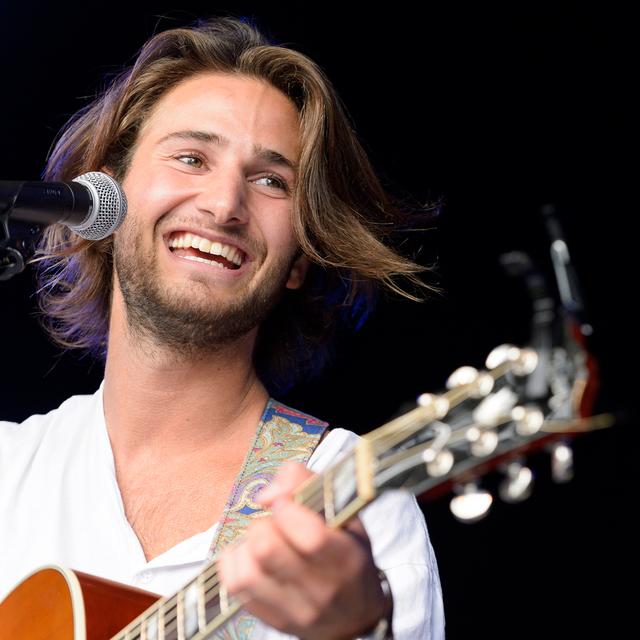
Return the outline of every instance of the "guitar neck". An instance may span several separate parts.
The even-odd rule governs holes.
[[[533,350],[504,345],[495,349],[486,360],[490,371],[479,372],[468,366],[455,371],[447,382],[448,390],[440,395],[422,394],[418,399],[418,406],[358,440],[358,444],[324,472],[313,476],[294,493],[294,500],[323,516],[329,527],[342,527],[384,489],[402,488],[422,496],[479,477],[509,458],[537,449],[583,421],[568,406],[562,419],[549,421],[543,410],[517,405],[522,396],[527,401],[526,387],[510,379],[525,378],[535,370],[538,360]],[[195,579],[173,596],[161,599],[119,633],[113,640],[203,640],[222,628],[242,608],[238,600],[228,595],[220,582],[215,557]],[[578,366],[574,389],[582,379],[582,368]],[[576,395],[565,393],[562,402]],[[541,428],[546,420],[550,433]]]
[[[112,640],[199,640],[205,638],[225,625],[242,608],[237,600],[227,594],[219,579],[215,557],[204,568],[199,575],[173,596],[161,599],[116,635]],[[324,473],[312,476],[294,493],[294,500],[323,516],[328,525],[335,528],[342,526],[375,497],[371,469],[371,447],[363,440],[354,450],[349,452]]]

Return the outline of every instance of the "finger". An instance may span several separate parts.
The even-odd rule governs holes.
[[[259,618],[271,626],[284,632],[298,634],[306,624],[317,616],[318,608],[309,596],[308,592],[288,582],[277,579],[264,572],[259,564],[244,543],[234,547],[226,547],[221,553],[218,560],[218,568],[221,580],[228,593],[239,600],[243,608]]]
[[[356,539],[353,533],[328,528],[320,515],[290,500],[282,499],[275,503],[272,519],[285,541],[307,562],[317,566],[322,573],[330,573],[341,572],[346,569],[357,570],[369,552],[360,538]],[[367,534],[353,524],[358,536]]]
[[[281,467],[275,476],[271,484],[262,490],[257,497],[255,501],[264,506],[269,507],[279,498],[291,496],[300,485],[314,474],[308,470],[305,466],[299,463],[292,462],[288,462]]]
[[[295,550],[285,538],[280,530],[275,524],[272,518],[263,518],[252,523],[247,530],[246,538],[243,544],[264,573],[281,581],[289,581],[304,572],[304,560]]]

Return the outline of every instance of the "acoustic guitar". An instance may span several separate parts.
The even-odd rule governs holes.
[[[467,366],[459,368],[448,379],[445,391],[438,395],[422,394],[416,407],[361,438],[355,448],[325,472],[310,478],[295,494],[294,499],[322,515],[329,526],[339,528],[386,489],[405,489],[425,499],[448,492],[456,493],[450,505],[455,517],[468,522],[483,516],[492,500],[491,496],[478,488],[477,480],[492,470],[503,470],[506,474],[500,493],[502,499],[516,501],[525,498],[530,492],[532,473],[521,461],[526,453],[548,447],[552,456],[552,473],[560,482],[571,476],[571,455],[566,441],[579,432],[610,426],[612,419],[608,414],[593,416],[591,412],[595,375],[586,353],[574,339],[562,346],[537,349],[502,345],[491,352],[482,371]],[[225,638],[225,627],[241,606],[220,584],[214,559],[187,585],[169,598],[58,566],[45,566],[23,580],[0,604],[0,638],[39,640],[200,640],[212,637]]]

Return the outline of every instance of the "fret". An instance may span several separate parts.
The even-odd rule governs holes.
[[[219,598],[219,593],[217,589],[217,576],[214,572],[213,576],[210,576],[205,583],[212,582],[205,589],[203,594],[205,610],[205,622],[204,627],[208,629],[208,625],[220,615]]]
[[[158,631],[159,627],[158,620],[158,612],[159,611],[155,610],[152,615],[148,616],[141,624],[143,630],[144,636],[147,640],[158,640]]]
[[[161,640],[178,640],[178,597],[180,592],[163,603],[161,607],[162,616],[161,633],[162,631]]]
[[[165,622],[164,607],[164,603],[158,607],[157,620],[158,640],[165,640]]]
[[[339,512],[343,509],[354,499],[357,494],[355,478],[356,464],[354,452],[350,452],[346,457],[333,467],[332,471],[334,476],[333,489],[333,500],[335,512]]]
[[[185,617],[184,612],[184,591],[180,591],[177,595],[177,616],[176,620],[178,640],[185,640],[184,621]]]
[[[205,640],[205,638],[210,638],[212,633],[216,631],[221,631],[224,635],[219,637],[229,638],[231,637],[222,627],[233,618],[234,615],[240,610],[241,606],[237,600],[230,600],[229,610],[225,613],[219,613],[216,617],[209,621],[203,630],[196,636],[197,640]]]
[[[328,469],[325,473],[323,479],[323,496],[324,518],[327,523],[331,523],[334,519],[335,515],[334,492],[333,484],[334,478],[332,469]]]
[[[201,633],[206,626],[206,611],[205,584],[204,572],[201,572],[197,577],[194,583],[196,585],[197,601],[197,623],[198,629]]]
[[[373,480],[373,463],[374,457],[373,446],[370,440],[362,439],[358,442],[355,450],[356,466],[357,490],[358,495],[364,502],[369,502],[375,498],[376,492]]]
[[[341,527],[361,510],[371,502],[364,500],[357,495],[353,500],[346,505],[336,516],[332,524],[334,528]]]
[[[222,584],[220,584],[219,593],[219,608],[221,613],[226,614],[229,610],[229,600],[228,593],[226,587]]]
[[[196,581],[192,581],[183,591],[183,611],[182,626],[184,630],[184,639],[193,637],[199,628],[198,599],[198,591]]]

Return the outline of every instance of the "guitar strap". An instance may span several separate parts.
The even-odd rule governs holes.
[[[209,551],[209,560],[217,555],[222,548],[236,540],[254,518],[266,516],[270,513],[254,501],[258,492],[272,481],[279,467],[288,460],[306,464],[329,424],[309,415],[295,410],[270,398],[258,426],[253,444],[248,452],[224,509],[217,532]],[[216,631],[212,637],[227,640],[249,640],[256,623],[256,618],[241,610],[224,628]]]

